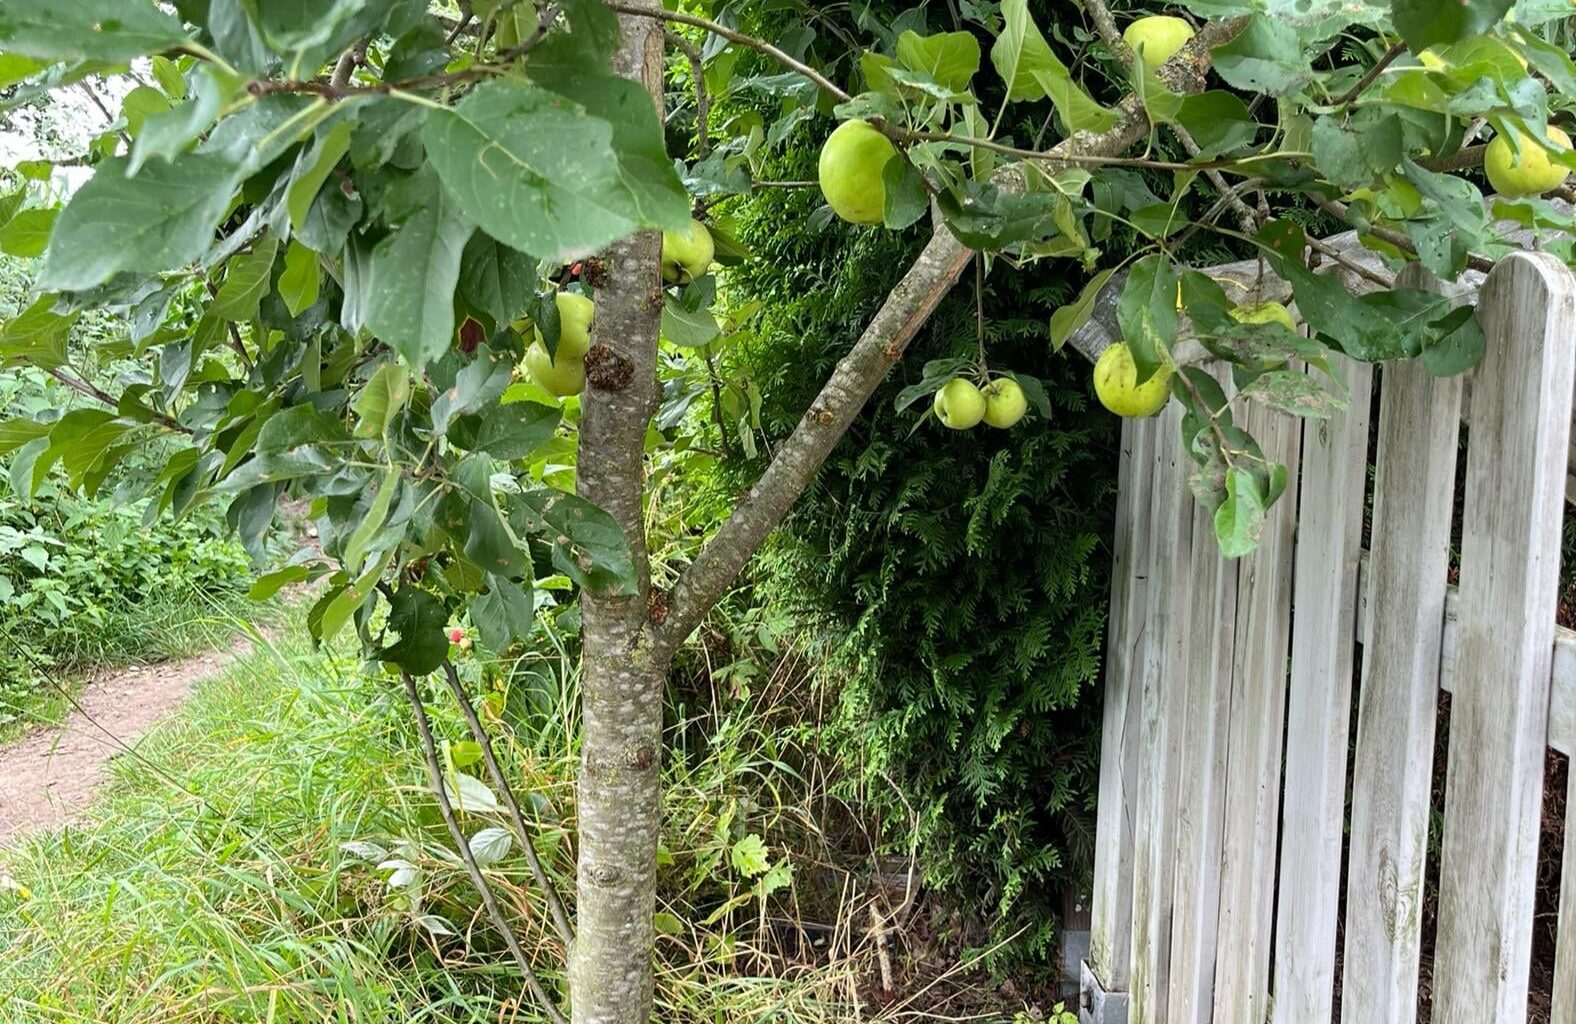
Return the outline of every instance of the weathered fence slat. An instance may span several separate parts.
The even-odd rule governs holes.
[[[1104,991],[1125,994],[1128,985],[1132,904],[1133,789],[1137,779],[1137,712],[1140,687],[1132,685],[1134,652],[1143,635],[1130,627],[1136,610],[1145,608],[1148,571],[1149,494],[1153,473],[1152,449],[1157,440],[1155,425],[1151,420],[1127,420],[1123,426],[1118,475],[1119,489],[1113,543],[1113,568],[1102,730],[1102,754],[1091,912],[1090,966]]]
[[[1348,379],[1351,406],[1344,414],[1305,425],[1302,446],[1302,492],[1295,563],[1280,873],[1275,947],[1299,952],[1276,959],[1273,1024],[1325,1024],[1331,1019],[1346,796],[1346,775],[1355,637],[1356,593],[1367,466],[1371,366],[1344,360],[1339,364]]]
[[[1179,443],[1182,405],[1171,402],[1156,420],[1153,488],[1150,503],[1150,567],[1142,631],[1146,636],[1142,664],[1135,667],[1141,689],[1139,758],[1146,767],[1138,773],[1135,822],[1131,980],[1129,990],[1129,1024],[1164,1024],[1167,1020],[1177,791],[1186,694],[1184,649],[1189,621],[1190,592],[1188,566],[1194,500],[1185,481],[1190,462]]]
[[[1576,810],[1576,771],[1568,773],[1564,830],[1564,843],[1561,870],[1561,887],[1556,934],[1556,955],[1552,991],[1551,1020],[1562,1022],[1576,1020]]]
[[[1243,417],[1245,429],[1258,438],[1265,455],[1290,467],[1287,491],[1266,518],[1258,549],[1240,560],[1226,797],[1222,853],[1220,910],[1213,1024],[1263,1024],[1267,1011],[1282,763],[1291,588],[1291,561],[1297,491],[1301,422],[1254,406]]]
[[[1221,846],[1236,609],[1237,563],[1221,559],[1210,516],[1195,511],[1192,529],[1190,575],[1192,599],[1186,666],[1185,721],[1176,815],[1171,961],[1167,1007],[1171,1024],[1208,1024],[1212,1013],[1216,931],[1218,926]],[[1219,368],[1216,376],[1229,388],[1229,375]]]
[[[1479,311],[1488,347],[1473,382],[1460,577],[1460,633],[1446,788],[1435,977],[1435,1020],[1519,1021],[1525,1018],[1544,759],[1546,747],[1563,497],[1576,352],[1570,341],[1576,326],[1576,278],[1550,254],[1520,252],[1500,261],[1483,286]]]
[[[1371,551],[1365,575],[1368,621],[1384,623],[1368,639],[1363,652],[1353,779],[1342,996],[1343,1024],[1410,1024],[1416,1016],[1419,943],[1440,656],[1461,399],[1460,379],[1435,380],[1415,361],[1384,366],[1380,406]]]

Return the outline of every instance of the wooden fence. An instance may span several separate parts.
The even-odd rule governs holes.
[[[1555,608],[1576,354],[1576,278],[1551,255],[1508,256],[1478,292],[1488,351],[1470,380],[1430,378],[1419,364],[1344,364],[1352,408],[1331,420],[1302,422],[1255,407],[1245,413],[1265,452],[1292,470],[1255,553],[1232,563],[1219,558],[1209,521],[1190,498],[1177,403],[1156,419],[1126,423],[1120,471],[1090,950],[1082,971],[1082,1020],[1099,1024],[1411,1024],[1416,1013],[1440,688],[1451,694],[1432,982],[1432,1020],[1441,1024],[1525,1021],[1546,748],[1576,752],[1576,633],[1555,628]],[[1576,1023],[1576,813],[1567,827],[1552,1020]],[[1449,586],[1461,419],[1468,419],[1457,587]],[[1377,386],[1377,431],[1368,422]]]

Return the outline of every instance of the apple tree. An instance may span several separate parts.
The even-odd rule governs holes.
[[[537,979],[459,831],[417,682],[435,672],[455,691],[527,853],[529,831],[450,661],[446,625],[468,619],[486,650],[502,653],[526,636],[548,570],[576,592],[583,620],[583,731],[574,912],[536,871],[569,957],[567,1003],[576,1022],[640,1022],[650,1014],[664,676],[674,654],[800,494],[940,300],[967,269],[1004,274],[1028,260],[1058,260],[1089,282],[1074,304],[1045,312],[1047,345],[1076,347],[1097,304],[1113,302],[1123,341],[1101,357],[1095,389],[1113,411],[1136,416],[1180,400],[1194,488],[1228,555],[1249,551],[1286,478],[1233,416],[1248,401],[1304,416],[1326,416],[1346,399],[1331,353],[1369,361],[1418,358],[1439,375],[1471,368],[1484,346],[1471,309],[1395,283],[1395,269],[1414,260],[1445,280],[1484,269],[1509,248],[1504,222],[1534,228],[1546,248],[1570,257],[1570,205],[1549,200],[1576,160],[1556,122],[1576,92],[1562,0],[1197,0],[1120,24],[1103,0],[1084,0],[1087,31],[1047,36],[1025,0],[953,0],[835,31],[810,3],[474,0],[456,6],[424,0],[0,0],[0,86],[13,104],[98,76],[135,78],[118,116],[80,158],[93,175],[62,202],[39,160],[17,165],[0,204],[0,250],[43,257],[32,304],[0,328],[0,360],[48,373],[74,401],[50,417],[0,420],[0,448],[23,492],[55,473],[92,494],[135,449],[167,452],[161,472],[116,483],[163,516],[216,500],[258,559],[282,496],[309,500],[324,554],[265,568],[257,593],[321,577],[306,625],[321,640],[352,631],[370,660],[402,682],[425,743],[434,793],[489,912],[545,1017],[563,1019],[558,997]],[[790,133],[836,123],[819,180],[831,215],[890,231],[924,225],[930,239],[736,507],[666,592],[652,586],[643,520],[651,455],[683,441],[662,408],[662,382],[688,359],[706,358],[749,314],[726,306],[710,264],[748,258],[736,241],[701,222],[760,182],[761,154]],[[932,361],[901,400],[947,428],[1035,429],[1039,386],[980,358]],[[1178,255],[1202,231],[1256,261],[1250,280],[1222,282]],[[711,116],[715,98],[745,89],[771,98],[773,119]],[[1314,222],[1355,228],[1365,259],[1307,234]],[[76,323],[99,309],[121,315],[123,331],[86,340]],[[1192,363],[1201,351],[1233,365],[1232,393]],[[695,124],[682,147],[663,126],[670,96]],[[1116,229],[1137,241],[1120,260],[1105,252]],[[740,26],[787,24],[768,39]],[[1277,304],[1294,298],[1305,332]]]

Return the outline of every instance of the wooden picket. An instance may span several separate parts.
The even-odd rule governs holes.
[[[1342,360],[1352,408],[1329,420],[1300,422],[1254,407],[1244,417],[1269,456],[1289,466],[1287,491],[1266,523],[1258,551],[1234,563],[1219,558],[1208,517],[1194,513],[1175,411],[1123,428],[1090,951],[1084,967],[1081,1018],[1087,1024],[1331,1024],[1338,982],[1342,1024],[1415,1023],[1437,709],[1442,688],[1453,695],[1431,1019],[1516,1024],[1525,1019],[1545,749],[1576,750],[1576,633],[1553,624],[1576,355],[1576,276],[1548,255],[1515,254],[1493,270],[1477,298],[1488,351],[1470,380],[1432,378],[1414,361],[1371,368]],[[1576,1022],[1576,813],[1567,820],[1552,1019]],[[1471,391],[1459,589],[1447,586],[1464,384]],[[1362,552],[1371,387],[1379,395],[1369,552]],[[1412,270],[1409,287],[1438,287]]]

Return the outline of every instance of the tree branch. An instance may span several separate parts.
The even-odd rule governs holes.
[[[812,67],[794,58],[779,48],[761,39],[736,31],[709,19],[679,11],[670,11],[658,7],[607,0],[606,7],[612,11],[658,21],[682,24],[703,29],[729,41],[761,52],[806,78],[840,101],[847,102],[851,96]]]
[[[1336,102],[1336,106],[1345,107],[1355,101],[1391,63],[1407,50],[1407,45],[1403,42],[1398,42],[1390,47],[1349,91]]]
[[[668,655],[684,641],[795,502],[887,373],[974,256],[941,225],[929,242],[890,294],[847,356],[842,359],[788,440],[782,445],[764,473],[676,583],[669,600],[666,618],[650,626],[659,657]],[[1039,157],[1054,163],[1117,154],[1146,136],[1150,124],[1136,96],[1129,95],[1118,106],[1118,122],[1106,133],[1077,132]],[[1170,89],[1196,91],[1202,87],[1211,47],[1239,32],[1246,19],[1210,23],[1158,71]],[[1021,169],[1008,166],[996,174],[997,183],[1006,190],[1023,188]]]
[[[696,102],[697,138],[696,155],[703,159],[710,153],[709,116],[711,103],[709,92],[706,86],[701,50],[673,29],[665,33],[667,41],[685,56],[690,67]]]
[[[445,661],[443,669],[451,691],[474,739],[481,749],[483,760],[492,781],[503,800],[517,834],[519,844],[534,878],[543,894],[555,927],[566,948],[573,943],[574,934],[561,898],[542,865],[532,841],[533,831],[528,829],[518,802],[496,758],[493,747],[466,693],[453,664]]]
[[[457,821],[446,789],[429,721],[415,681],[408,673],[402,672],[401,676],[407,698],[413,710],[427,764],[430,785],[450,835],[473,883],[480,894],[488,916],[501,934],[533,997],[553,1024],[567,1024],[565,1018],[544,990],[509,923],[502,911]]]
[[[347,86],[354,71],[365,61],[368,40],[362,39],[345,50],[337,61],[331,76],[331,85],[341,89]]]
[[[39,368],[61,384],[77,392],[118,410],[120,403],[118,399],[89,382],[68,375],[58,368]],[[173,418],[161,413],[153,412],[154,421],[170,430],[190,435],[193,431]]]
[[[1133,52],[1122,37],[1105,0],[1085,0],[1085,7],[1103,41],[1124,67],[1130,67],[1134,58]],[[1247,234],[1257,231],[1258,222],[1254,212],[1229,185],[1220,171],[1212,169],[1205,172],[1207,178],[1220,191],[1224,201],[1236,212],[1239,224]],[[1198,158],[1202,150],[1189,131],[1179,123],[1173,123],[1171,129],[1191,157]]]
[[[1367,233],[1416,257],[1417,251],[1414,243],[1403,234],[1378,225],[1370,225],[1363,230]],[[1322,198],[1316,194],[1309,193],[1309,198],[1319,208],[1347,223],[1352,224],[1349,208],[1340,202]],[[1468,268],[1485,274],[1493,269],[1494,262],[1480,255],[1468,254],[1466,263]]]

